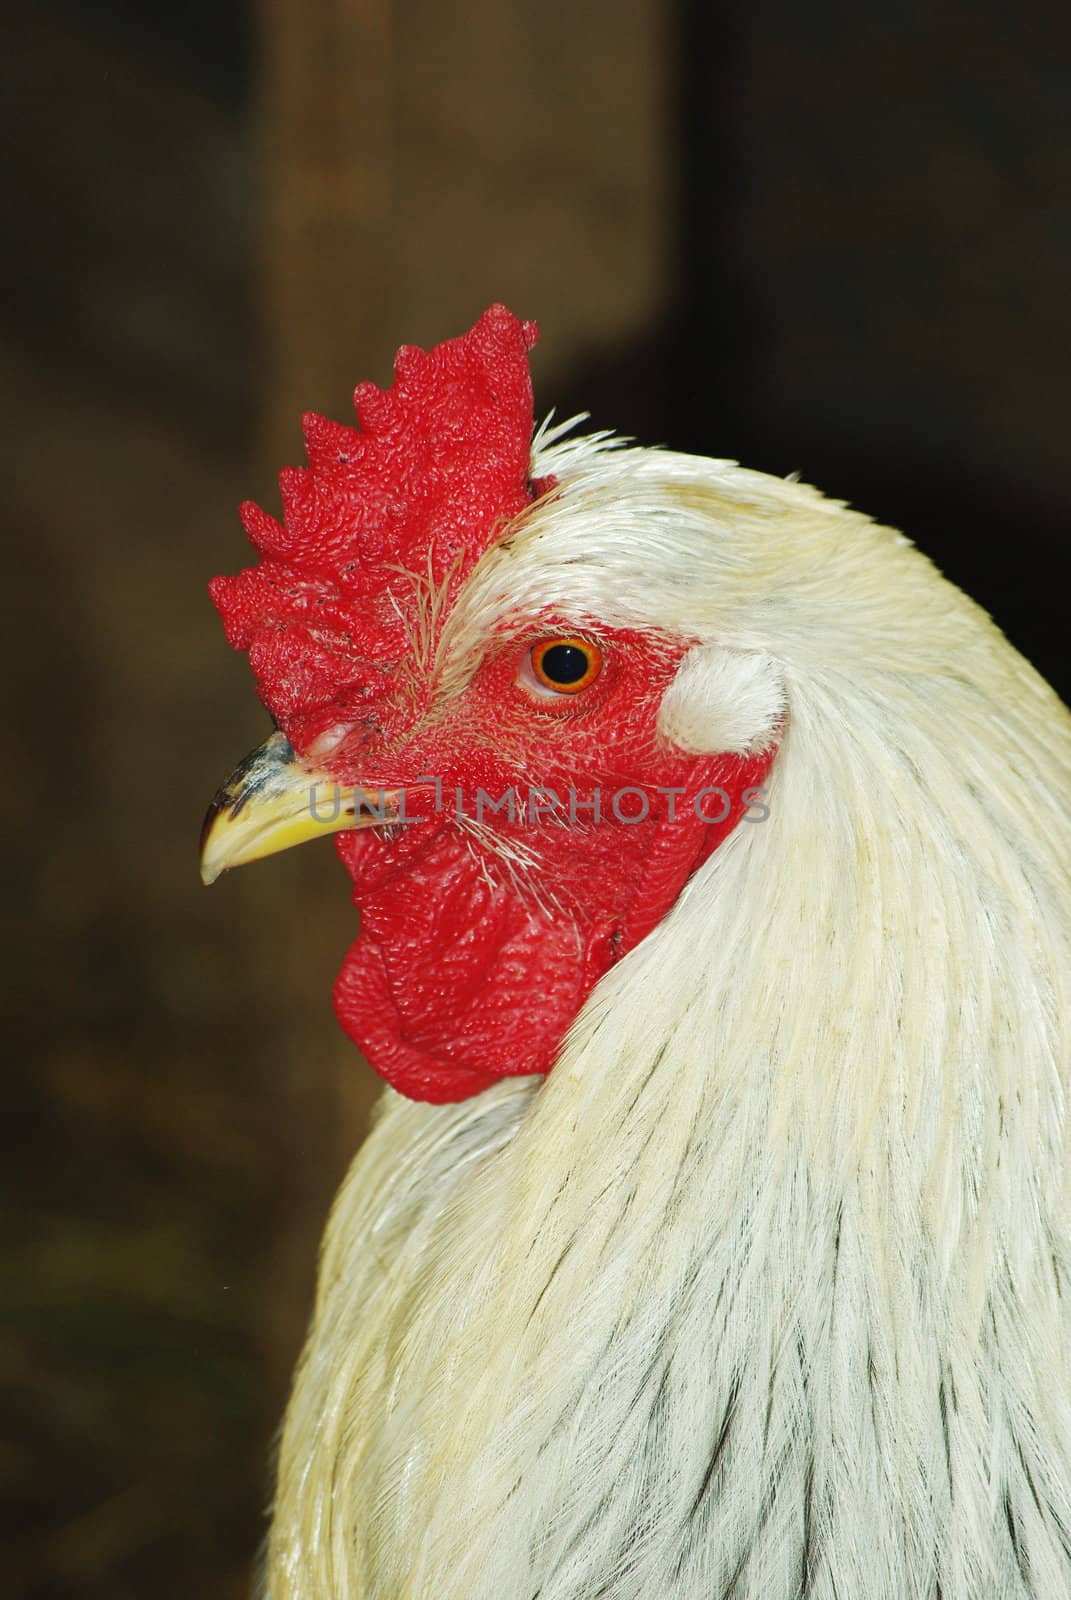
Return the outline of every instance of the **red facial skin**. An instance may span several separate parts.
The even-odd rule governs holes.
[[[745,790],[762,784],[771,757],[691,756],[670,748],[657,734],[658,708],[687,644],[635,633],[589,631],[605,657],[599,675],[580,693],[546,697],[526,686],[525,662],[540,639],[577,635],[578,621],[543,617],[491,644],[466,691],[444,706],[426,669],[443,623],[474,564],[552,483],[528,481],[533,412],[527,356],[537,330],[495,305],[468,333],[428,351],[402,349],[389,391],[362,384],[354,395],[360,430],[305,416],[308,467],[282,473],[283,523],[247,503],[242,518],[260,561],[210,585],[231,645],[248,652],[261,696],[294,748],[345,784],[406,789],[408,813],[426,821],[337,835],[337,848],[352,877],[362,927],[335,985],[336,1014],[378,1072],[412,1098],[442,1102],[461,1100],[506,1075],[548,1072],[566,1031],[598,979],[665,916],[689,876],[732,829],[746,809]],[[481,788],[493,802],[516,790],[516,818],[486,810],[481,831],[455,816],[457,787],[465,818],[477,815]],[[715,785],[731,797],[724,821],[704,821],[693,809],[697,792]],[[529,787],[556,790],[566,814],[528,815]],[[626,822],[642,805],[629,786],[650,793],[649,814]],[[442,810],[435,809],[429,775],[441,780]],[[598,790],[604,819],[595,823],[590,804]],[[705,802],[714,818],[724,809],[716,794]],[[324,759],[322,739],[341,731]]]
[[[746,808],[745,791],[762,785],[771,757],[689,756],[658,739],[657,711],[684,649],[638,634],[601,632],[604,666],[590,688],[551,702],[535,695],[523,682],[526,656],[538,640],[576,631],[548,624],[491,650],[468,688],[426,734],[418,728],[394,743],[386,729],[343,741],[330,764],[344,778],[389,788],[408,785],[406,813],[427,819],[401,828],[340,834],[336,846],[352,877],[362,927],[335,985],[335,1007],[342,1025],[386,1080],[412,1098],[444,1103],[476,1093],[504,1075],[549,1072],[563,1036],[599,978],[654,928],[675,901],[687,878],[735,826]],[[480,789],[496,801],[513,790],[517,800],[515,820],[485,809],[483,834],[475,836],[455,815],[476,816]],[[555,791],[562,805],[536,818],[530,814],[530,786]],[[414,782],[425,773],[441,777],[442,811],[435,811],[436,788]],[[696,793],[717,786],[726,791],[699,800],[708,822],[696,814]],[[520,854],[525,865],[506,865],[495,846]],[[592,820],[597,793],[603,820]]]

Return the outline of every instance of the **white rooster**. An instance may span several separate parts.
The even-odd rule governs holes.
[[[332,829],[352,878],[362,926],[335,990],[340,1018],[391,1084],[327,1226],[315,1316],[285,1422],[265,1586],[273,1600],[1056,1600],[1071,1596],[1071,1225],[1067,1103],[1071,1021],[1071,718],[988,619],[901,536],[805,486],[713,461],[532,428],[526,352],[535,332],[495,307],[460,341],[400,355],[392,391],[358,390],[359,431],[307,418],[310,469],[283,475],[285,526],[247,510],[260,564],[213,587],[233,644],[247,649],[278,731],[217,796],[206,830],[204,875]]]

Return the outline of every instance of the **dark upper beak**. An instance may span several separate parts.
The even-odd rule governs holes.
[[[244,759],[217,792],[206,815],[201,834],[201,875],[205,885],[214,882],[223,871],[338,831],[372,826],[397,820],[399,812],[399,791],[340,786],[332,777],[300,761],[286,737],[278,730]]]

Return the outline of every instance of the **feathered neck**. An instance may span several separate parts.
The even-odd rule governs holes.
[[[769,792],[769,821],[738,829],[652,936],[602,981],[543,1087],[510,1085],[464,1107],[423,1108],[392,1101],[341,1198],[329,1238],[318,1317],[284,1441],[273,1593],[492,1598],[508,1572],[513,1591],[551,1598],[848,1595],[857,1600],[1055,1595],[1069,1591],[1071,1415],[1065,1371],[1071,1257],[1066,1227],[1066,1083],[1071,947],[1066,911],[1068,829],[1060,808],[1071,767],[1066,714],[1003,643],[982,676],[910,671],[788,673],[789,725]]]

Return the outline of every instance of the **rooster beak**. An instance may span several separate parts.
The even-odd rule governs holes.
[[[285,735],[276,731],[258,748],[246,756],[216,794],[205,817],[201,835],[201,876],[205,885],[213,883],[223,871],[334,832],[388,823],[399,818],[398,790],[343,789],[335,779],[300,762]]]

